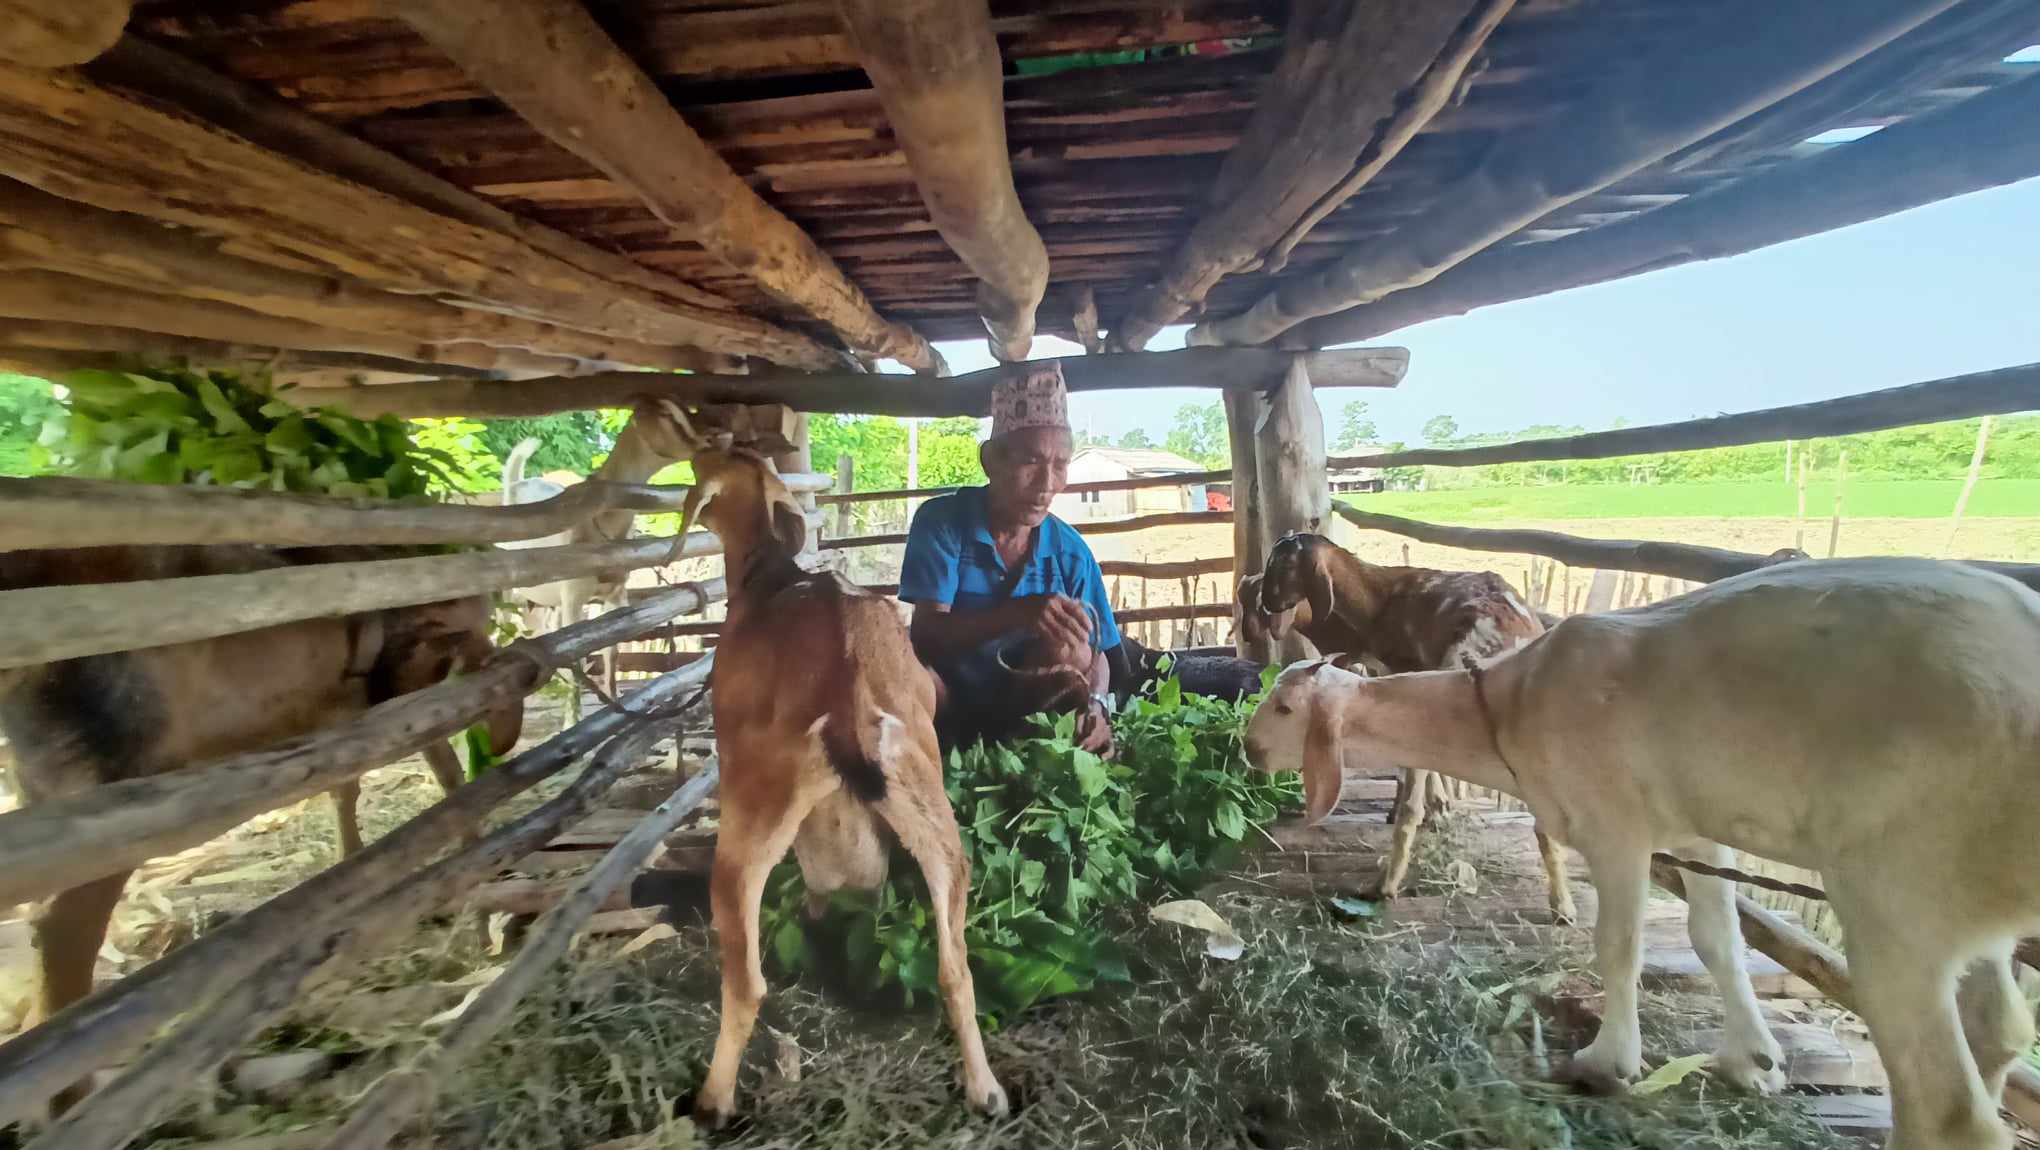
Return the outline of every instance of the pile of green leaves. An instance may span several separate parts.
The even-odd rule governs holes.
[[[1034,716],[1028,737],[953,751],[945,780],[973,873],[967,936],[980,1012],[1007,1018],[1040,1001],[1128,978],[1126,958],[1108,936],[1106,919],[1152,901],[1187,894],[1233,860],[1243,840],[1300,800],[1297,776],[1254,774],[1244,761],[1242,734],[1259,696],[1237,703],[1186,694],[1171,676],[1130,702],[1114,721],[1118,758],[1109,762],[1074,745],[1072,716]],[[773,876],[762,919],[768,950],[783,971],[820,974],[855,992],[913,999],[936,990],[935,936],[924,885],[912,860],[900,853],[878,894],[838,894],[820,924],[803,924],[803,890],[797,868],[789,865]]]
[[[59,380],[66,392],[61,409],[46,420],[38,442],[50,470],[87,477],[159,484],[203,484],[342,496],[408,499],[461,488],[462,461],[445,449],[414,443],[411,427],[391,416],[369,422],[334,411],[302,407],[271,397],[264,379],[245,380],[231,372],[163,368],[147,372],[76,371]]]

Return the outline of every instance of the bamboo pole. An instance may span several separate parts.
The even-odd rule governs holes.
[[[423,915],[446,904],[550,840],[567,821],[585,814],[596,798],[645,755],[661,732],[655,724],[643,722],[612,739],[578,780],[551,802],[392,888],[350,921],[309,932],[258,976],[245,979],[149,1051],[107,1087],[86,1099],[29,1146],[34,1150],[117,1150],[155,1117],[237,1051],[271,1019],[294,1003],[311,977],[368,956]]]
[[[1704,419],[1462,449],[1423,449],[1328,460],[1333,469],[1430,465],[1462,467],[1506,463],[1605,458],[1787,441],[1786,484],[1793,482],[1793,439],[1822,438],[2040,408],[2040,363],[2031,363],[1820,401]],[[1800,442],[1798,455],[1806,455],[1806,444]]]
[[[456,836],[469,833],[502,802],[560,771],[639,721],[637,713],[664,706],[707,682],[713,655],[697,656],[685,670],[663,676],[625,698],[491,769],[359,852],[48,1019],[0,1046],[0,1125],[31,1118],[45,1098],[139,1048],[175,1016],[214,999],[245,979],[253,978],[308,933],[343,926],[426,863]]]
[[[1842,520],[1844,491],[1847,475],[1847,452],[1845,448],[1840,450],[1838,457],[1829,544],[1827,554],[1829,558],[1834,558],[1837,553]]]
[[[1949,532],[1940,553],[1945,558],[1952,549],[1968,502],[1978,479],[1981,466],[1986,454],[1992,422],[1991,416],[1985,416],[1980,422],[1975,446],[1965,479],[1951,517]]]
[[[834,503],[837,507],[835,530],[839,537],[849,537],[854,528],[851,506],[854,490],[855,458],[847,453],[838,456],[836,476],[837,484],[835,500],[825,496],[819,497],[817,503],[823,505]]]
[[[1800,454],[1796,493],[1797,499],[1795,525],[1795,536],[1794,549],[1804,551],[1805,536],[1806,504],[1810,451]]]
[[[721,542],[710,532],[693,532],[684,537],[457,554],[279,568],[243,574],[211,575],[94,585],[39,587],[0,591],[0,668],[20,667],[119,651],[197,641],[308,619],[328,618],[489,593],[497,590],[664,564],[681,558],[720,554]]]
[[[1639,571],[1706,584],[1778,562],[1777,558],[1695,545],[1627,540],[1600,540],[1536,530],[1450,527],[1359,510],[1336,502],[1333,510],[1360,528],[1382,531],[1448,547],[1479,551],[1537,554],[1565,563],[1565,599],[1571,596],[1570,567]],[[1967,565],[2000,574],[2040,590],[2040,566],[1977,560],[1960,560]]]
[[[719,780],[719,763],[713,759],[634,827],[580,881],[572,893],[538,921],[518,955],[500,975],[404,1069],[382,1079],[353,1112],[346,1124],[326,1145],[326,1150],[378,1150],[389,1143],[430,1101],[435,1083],[476,1053],[484,1042],[509,1021],[516,1006],[565,954],[571,941],[605,900],[633,877],[674,828],[699,806]]]
[[[1168,605],[1129,608],[1115,612],[1115,620],[1122,625],[1133,624],[1144,624],[1168,620],[1230,618],[1233,611],[1233,605],[1229,603],[1208,603],[1206,604]]]
[[[324,792],[465,727],[493,706],[535,690],[545,668],[570,662],[724,596],[723,579],[700,584],[671,589],[638,604],[516,644],[535,658],[499,657],[479,670],[390,701],[308,737],[260,751],[232,756],[165,775],[119,781],[0,815],[0,904],[20,903],[131,868],[150,858],[202,843],[253,815]]]
[[[605,510],[679,512],[690,489],[686,486],[583,482],[548,500],[507,506],[420,505],[216,487],[150,485],[63,477],[0,478],[0,550],[142,545],[258,544],[319,546],[333,544],[414,545],[511,541],[543,537],[565,530]],[[792,492],[813,491],[830,482],[828,475],[793,473],[780,476]]]
[[[389,414],[404,418],[461,416],[523,418],[604,407],[629,407],[642,397],[669,398],[681,403],[778,403],[799,411],[849,413],[921,418],[988,415],[993,387],[1014,369],[1003,365],[951,378],[774,370],[742,375],[599,372],[580,376],[517,380],[438,380],[425,383],[300,389],[283,397],[296,403],[328,407],[367,419]],[[1302,355],[1314,387],[1395,387],[1409,367],[1407,348],[1374,347],[1297,353],[1254,348],[1204,348],[1134,355],[1071,356],[1057,358],[1069,391],[1163,388],[1264,389],[1280,383],[1291,357]]]

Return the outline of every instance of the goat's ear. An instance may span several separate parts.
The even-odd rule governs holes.
[[[1304,747],[1302,774],[1306,804],[1306,823],[1313,826],[1322,822],[1337,805],[1343,786],[1341,723],[1343,708],[1328,692],[1321,689],[1313,692]]]
[[[1298,609],[1293,607],[1287,610],[1279,612],[1268,612],[1264,611],[1259,613],[1261,629],[1268,635],[1278,640],[1287,638],[1295,624]]]
[[[1312,577],[1308,582],[1306,597],[1310,607],[1312,621],[1322,624],[1330,620],[1336,603],[1333,581],[1333,574],[1328,563],[1320,554],[1312,568]]]
[[[683,533],[693,529],[698,525],[701,513],[714,499],[719,492],[722,482],[720,476],[713,475],[705,477],[697,476],[697,483],[689,492],[683,506],[680,528]]]
[[[804,548],[807,534],[807,526],[804,513],[798,505],[784,501],[773,501],[772,506],[772,534],[787,554],[796,554]]]

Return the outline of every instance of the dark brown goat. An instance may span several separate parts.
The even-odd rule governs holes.
[[[489,601],[480,597],[329,619],[307,620],[206,640],[100,655],[0,671],[0,727],[14,748],[16,779],[26,805],[78,793],[104,783],[153,776],[311,733],[387,700],[441,681],[458,666],[476,667],[495,652],[488,639]],[[199,547],[121,547],[0,553],[0,590],[253,572],[303,564],[406,553],[375,549],[277,549],[224,545]],[[57,894],[39,907],[32,922],[42,972],[31,1025],[90,993],[94,961],[129,872],[124,871]],[[490,741],[496,753],[508,753],[522,729],[521,698],[489,716]],[[344,853],[360,846],[354,811],[358,784],[335,790]],[[459,784],[458,766],[442,742],[429,756],[444,787]]]

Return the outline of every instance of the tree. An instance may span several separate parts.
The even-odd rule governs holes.
[[[26,476],[36,473],[36,445],[46,422],[60,413],[61,407],[53,397],[50,384],[39,378],[0,372],[0,476]]]
[[[1175,421],[1163,445],[1169,450],[1206,466],[1216,468],[1224,465],[1230,454],[1226,420],[1222,406],[1215,402],[1204,404],[1187,404],[1177,409]]]
[[[1440,415],[1432,418],[1423,425],[1421,432],[1427,444],[1438,445],[1446,445],[1455,441],[1460,434],[1456,421],[1448,415]]]
[[[1122,434],[1117,442],[1119,447],[1131,449],[1146,449],[1154,446],[1145,429],[1136,427]]]
[[[587,476],[613,447],[616,431],[610,429],[613,422],[619,430],[622,423],[627,421],[630,412],[576,411],[538,418],[481,420],[480,443],[499,460],[506,460],[517,443],[526,438],[538,438],[539,446],[527,464],[527,475],[563,469]]]
[[[1340,429],[1333,445],[1335,449],[1348,451],[1362,445],[1370,445],[1377,441],[1379,435],[1377,425],[1369,416],[1369,406],[1366,401],[1357,400],[1346,403],[1342,409]]]

